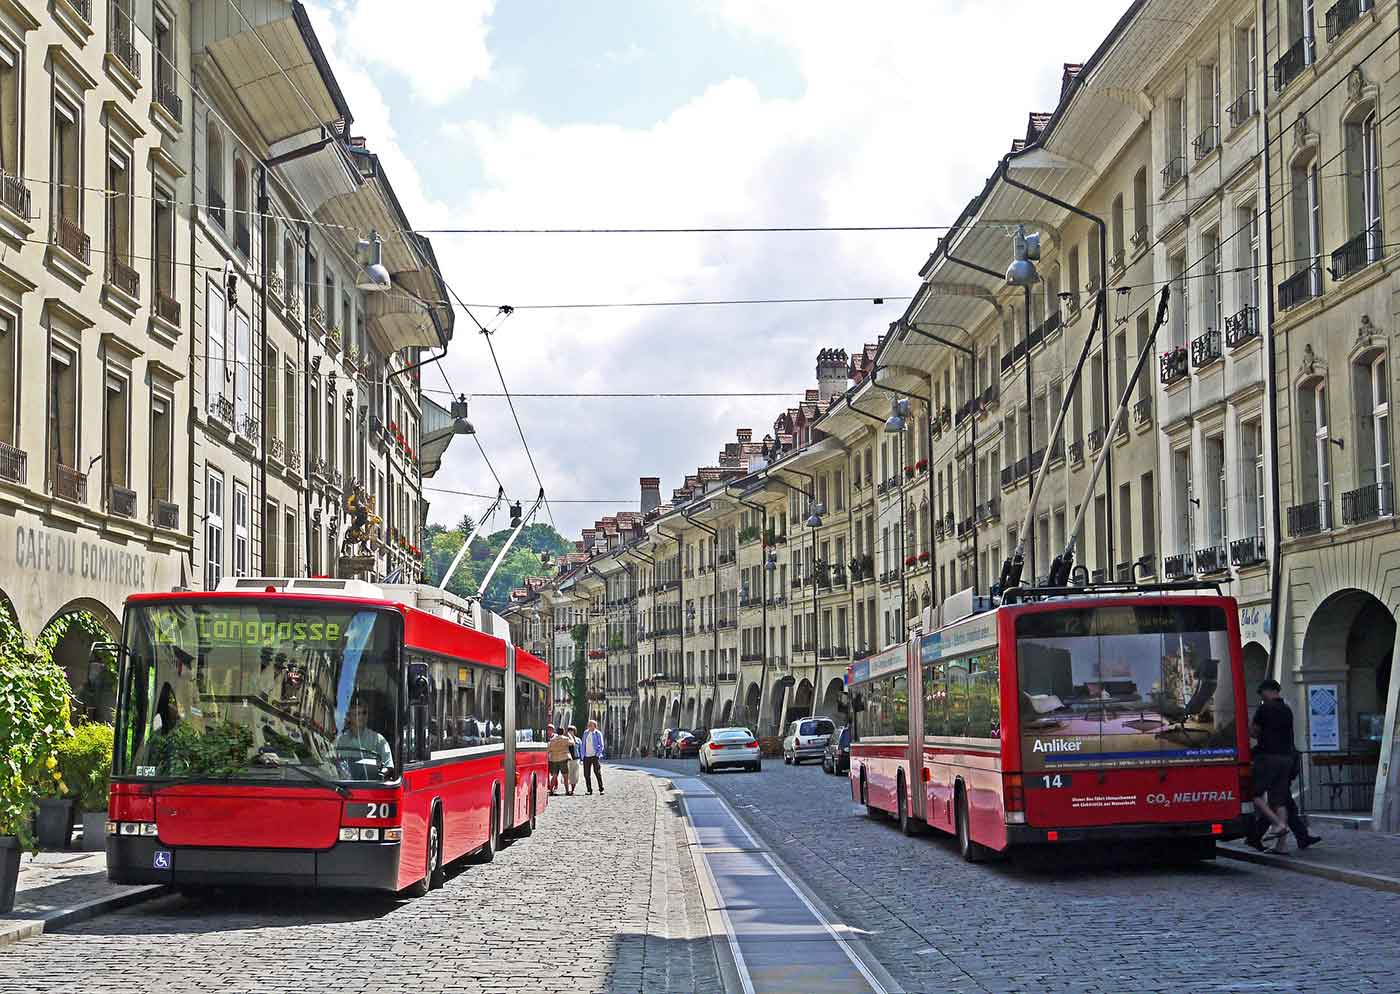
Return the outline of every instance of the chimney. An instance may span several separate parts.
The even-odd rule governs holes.
[[[843,349],[829,348],[820,350],[817,359],[818,398],[823,407],[829,404],[833,398],[844,394],[848,384],[848,353]]]
[[[641,514],[646,514],[656,509],[661,504],[660,493],[660,477],[642,477],[640,481],[641,496],[640,505]]]
[[[736,432],[736,440],[741,443],[747,443],[752,441],[753,432],[751,428],[739,428]]]

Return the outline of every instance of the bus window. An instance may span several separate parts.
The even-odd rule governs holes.
[[[969,661],[971,670],[968,691],[969,703],[967,736],[981,738],[995,738],[1000,736],[1000,694],[997,658],[995,654],[973,657]]]
[[[969,671],[970,659],[949,660],[947,667],[947,682],[945,734],[957,737],[968,735],[968,719],[971,676]]]
[[[924,720],[925,736],[941,736],[947,734],[946,695],[947,691],[944,670],[944,663],[939,659],[924,666],[923,672]]]
[[[891,720],[890,734],[901,736],[907,736],[908,732],[909,703],[908,696],[907,675],[903,673],[898,673],[889,681],[891,702],[890,714]]]

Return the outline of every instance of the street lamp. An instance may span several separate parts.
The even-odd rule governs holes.
[[[1016,286],[1029,287],[1040,281],[1034,262],[1041,258],[1039,234],[1027,234],[1024,225],[1018,225],[1014,240],[1014,257],[1006,272],[1006,283]]]

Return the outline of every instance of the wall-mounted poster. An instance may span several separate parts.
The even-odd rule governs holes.
[[[1338,707],[1339,703],[1338,684],[1313,684],[1308,686],[1309,748],[1313,751],[1336,751],[1340,748]]]

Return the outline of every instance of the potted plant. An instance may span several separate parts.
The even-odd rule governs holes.
[[[53,650],[63,631],[54,626],[38,639],[31,642],[9,617],[0,612],[0,685],[7,691],[0,698],[0,913],[7,913],[14,907],[21,848],[35,848],[30,824],[35,808],[38,771],[47,771],[50,783],[58,762],[53,752],[69,732],[70,687],[63,669],[53,660]]]
[[[112,726],[97,721],[76,726],[73,736],[62,742],[57,751],[58,770],[73,794],[82,822],[82,849],[98,852],[105,847],[105,825],[108,809],[108,777],[111,769],[114,730]]]

